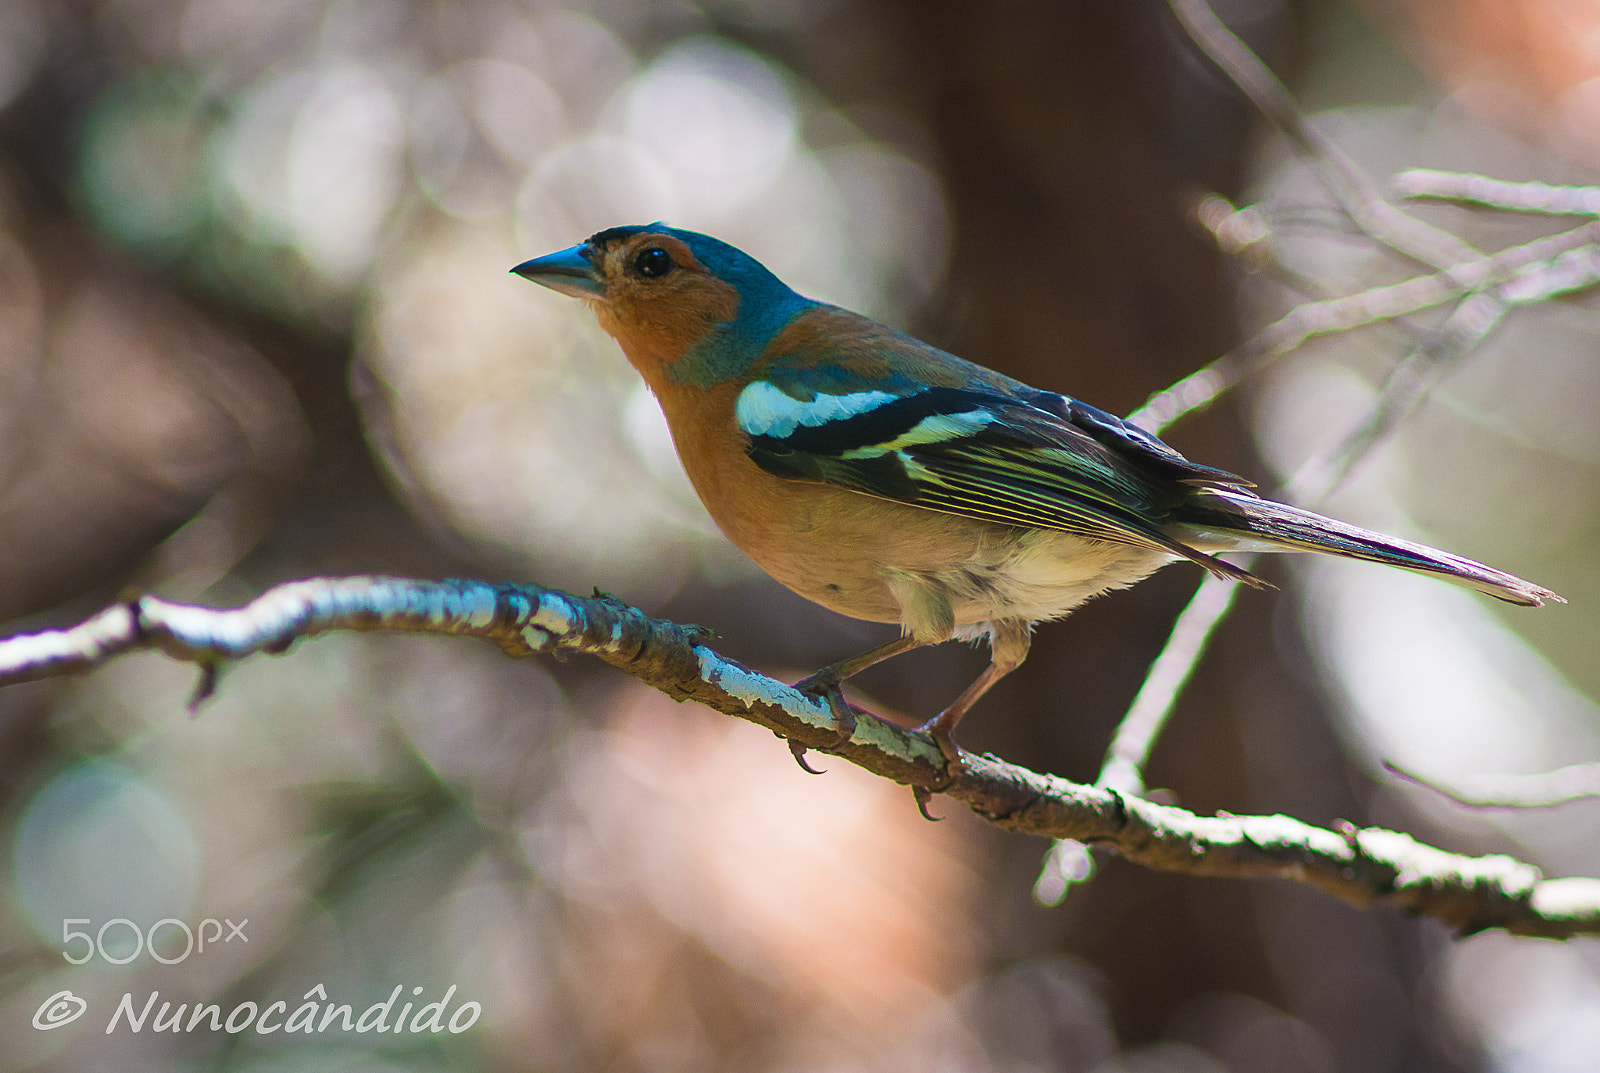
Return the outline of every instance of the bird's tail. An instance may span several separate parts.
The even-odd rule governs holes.
[[[1287,505],[1224,489],[1211,489],[1216,511],[1212,523],[1238,539],[1241,547],[1278,551],[1309,551],[1374,562],[1448,580],[1519,606],[1539,606],[1547,602],[1566,602],[1556,593],[1510,574],[1457,555],[1406,540],[1368,530]]]

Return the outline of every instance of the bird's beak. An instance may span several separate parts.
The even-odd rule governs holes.
[[[564,294],[580,298],[596,298],[604,295],[604,285],[594,264],[587,255],[590,247],[585,243],[526,261],[510,270],[515,274]]]

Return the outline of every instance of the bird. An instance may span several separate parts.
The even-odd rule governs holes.
[[[1026,659],[1035,623],[1061,618],[1093,596],[1134,584],[1168,563],[1187,560],[1218,576],[1258,587],[1266,582],[1217,556],[1229,552],[1315,552],[1383,564],[1447,580],[1520,606],[1563,600],[1548,589],[1454,554],[1365,529],[1259,496],[1252,483],[1227,471],[1191,461],[1147,431],[1074,397],[1037,388],[929,345],[868,317],[799,295],[751,255],[712,236],[654,223],[603,229],[577,245],[517,264],[514,274],[589,304],[659,402],[684,469],[707,511],[730,541],[778,582],[817,604],[855,619],[899,624],[898,638],[820,669],[796,686],[829,701],[843,745],[856,725],[840,684],[894,655],[955,639],[989,642],[990,663],[958,697],[922,725],[956,774],[965,766],[952,732],[982,696]]]

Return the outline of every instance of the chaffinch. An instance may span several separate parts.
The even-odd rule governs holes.
[[[660,402],[684,468],[708,511],[729,539],[779,582],[816,603],[857,619],[899,623],[902,637],[813,674],[799,685],[823,695],[845,716],[838,683],[894,654],[956,638],[989,640],[992,662],[954,702],[923,725],[956,770],[961,760],[950,734],[974,702],[1025,659],[1034,623],[1063,616],[1094,595],[1133,584],[1168,562],[1186,559],[1219,576],[1259,585],[1259,579],[1214,554],[1229,551],[1312,551],[1381,563],[1441,577],[1524,607],[1562,599],[1547,589],[1458,556],[1260,498],[1240,476],[1193,462],[1143,430],[1077,399],[1037,389],[946,353],[863,316],[802,297],[744,252],[704,234],[653,224],[605,229],[579,245],[517,265],[515,274],[588,302]]]

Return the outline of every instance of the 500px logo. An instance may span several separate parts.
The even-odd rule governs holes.
[[[90,918],[68,918],[63,920],[63,957],[70,964],[82,966],[96,956],[113,965],[128,964],[146,950],[155,961],[170,965],[181,963],[194,953],[204,952],[207,943],[230,942],[237,938],[248,944],[244,930],[248,917],[235,924],[231,919],[206,918],[194,929],[181,920],[169,917],[159,920],[143,931],[129,918],[113,918],[102,923],[94,934],[74,929],[74,925],[92,925]],[[183,951],[170,957],[172,943],[180,933],[183,937]],[[157,950],[158,933],[165,940],[170,935],[173,939],[166,942],[167,952]],[[75,956],[71,946],[78,939],[85,944],[80,956]],[[107,932],[114,928],[111,947],[108,951]]]

